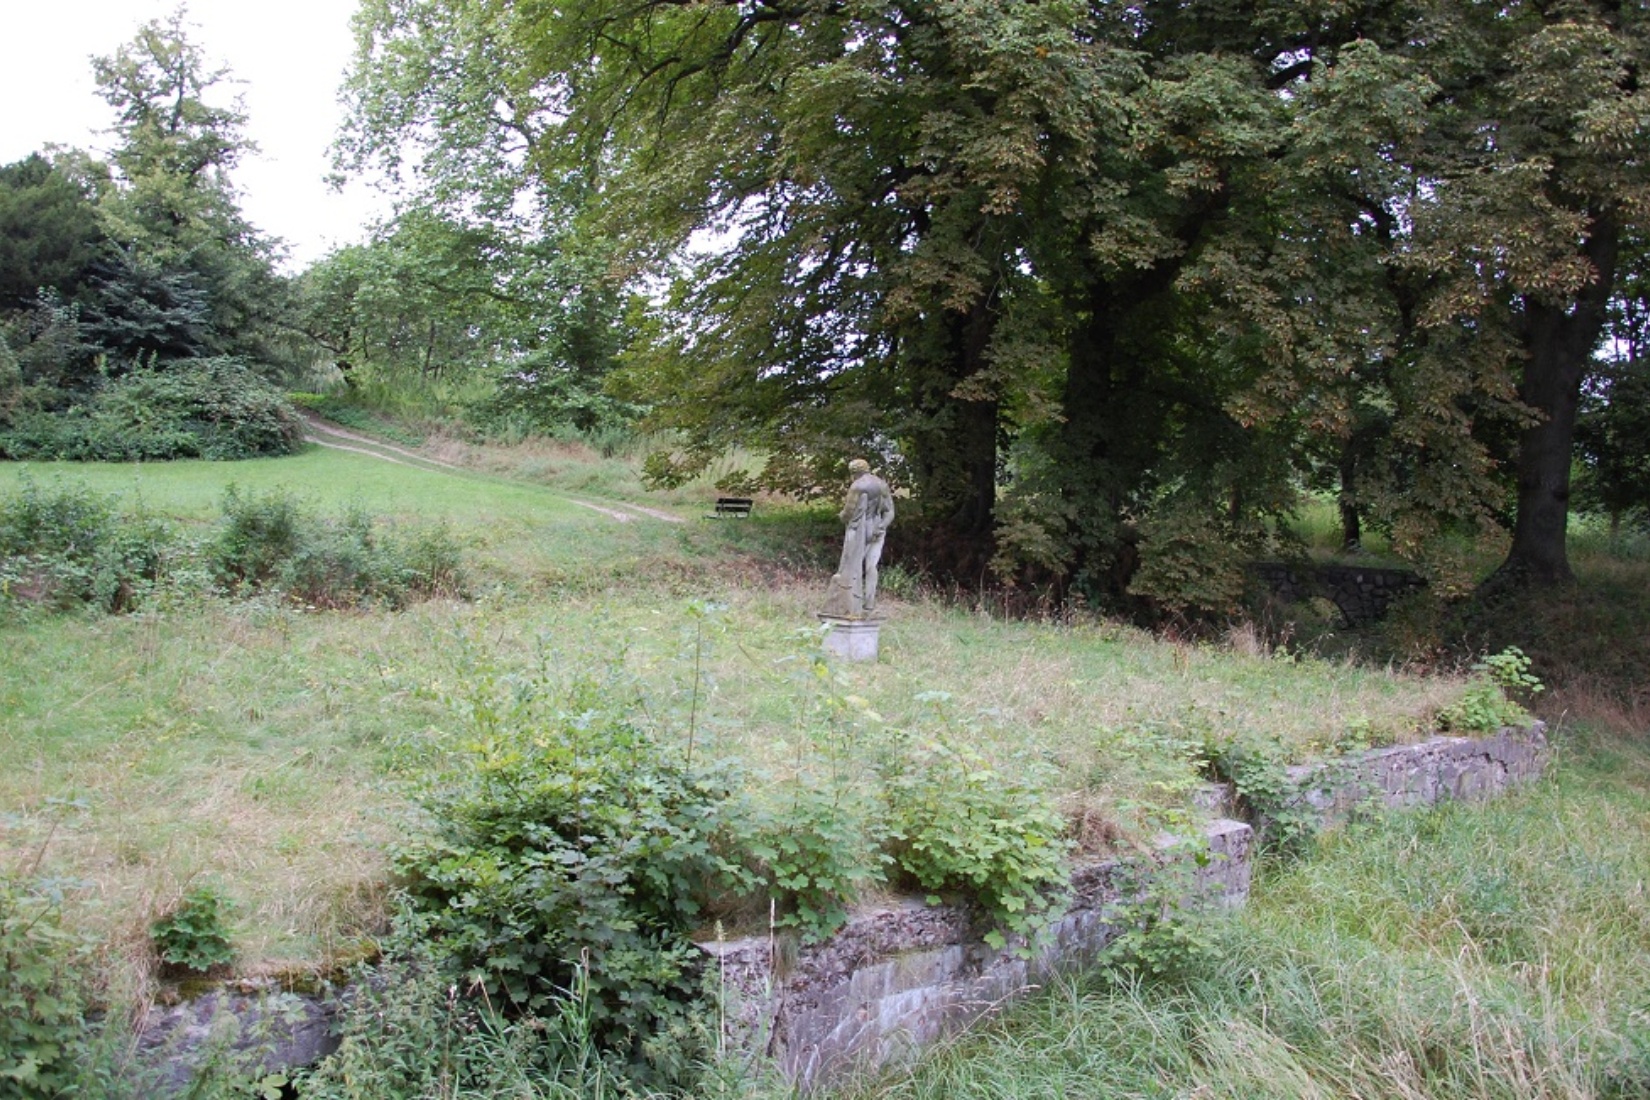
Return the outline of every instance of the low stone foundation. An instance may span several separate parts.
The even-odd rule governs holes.
[[[823,944],[798,946],[788,938],[754,938],[701,945],[715,958],[728,999],[730,1037],[737,1046],[772,1057],[792,1080],[807,1089],[850,1073],[895,1062],[1045,982],[1051,975],[1088,966],[1128,926],[1124,905],[1153,879],[1187,872],[1184,904],[1242,905],[1249,893],[1253,831],[1247,823],[1222,817],[1211,822],[1201,842],[1173,842],[1157,860],[1098,862],[1073,870],[1066,914],[1033,943],[998,951],[984,943],[985,927],[970,907],[908,899],[860,912]],[[1541,776],[1549,758],[1544,724],[1479,739],[1444,737],[1289,770],[1303,806],[1328,825],[1361,808],[1394,809],[1457,799],[1483,799]],[[1217,814],[1232,803],[1228,789],[1211,795]]]
[[[982,939],[989,928],[971,907],[958,904],[927,905],[915,898],[860,912],[826,942],[798,947],[784,939],[763,937],[701,945],[717,959],[739,1043],[771,1056],[791,1079],[806,1088],[840,1077],[846,1072],[895,1062],[1041,984],[1055,973],[1089,965],[1124,928],[1117,909],[1144,876],[1141,864],[1110,860],[1079,867],[1073,872],[1066,914],[1034,942],[993,949]],[[1212,821],[1201,843],[1167,843],[1151,872],[1174,866],[1182,868],[1191,891],[1206,903],[1235,908],[1247,898],[1250,878],[1251,826],[1234,820]]]
[[[1325,824],[1340,822],[1356,811],[1371,809],[1389,810],[1431,805],[1450,800],[1480,800],[1497,796],[1512,786],[1539,779],[1551,758],[1544,723],[1534,722],[1526,728],[1506,728],[1491,736],[1474,738],[1438,736],[1416,744],[1383,748],[1329,763],[1296,766],[1288,770],[1289,781],[1299,789],[1300,804],[1310,807]]]
[[[1128,904],[1153,884],[1182,891],[1181,905],[1241,906],[1249,894],[1254,831],[1247,823],[1218,816],[1196,840],[1166,841],[1155,859],[1099,861],[1074,868],[1063,916],[1033,942],[996,950],[983,941],[989,927],[974,908],[961,904],[928,905],[914,898],[862,910],[826,942],[799,946],[789,937],[760,937],[701,945],[716,965],[726,994],[728,1039],[738,1048],[770,1057],[804,1089],[901,1059],[1044,983],[1053,975],[1089,966],[1128,925]],[[1356,811],[1428,805],[1451,799],[1484,799],[1541,776],[1550,758],[1543,724],[1482,738],[1443,737],[1290,770],[1302,805],[1330,824]],[[213,1038],[226,1035],[237,1050],[251,1041],[266,1045],[268,1070],[297,1068],[325,1054],[334,1044],[328,1032],[334,1004],[291,994],[224,994],[161,1014],[147,1027],[139,1050],[147,1060],[165,1067],[167,1095],[180,1094]],[[1230,790],[1213,792],[1209,806],[1230,805]]]

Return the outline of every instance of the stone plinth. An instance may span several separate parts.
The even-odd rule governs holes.
[[[882,620],[869,618],[845,618],[821,613],[818,618],[830,628],[825,634],[823,644],[828,655],[852,661],[873,662],[878,661],[879,647],[879,633]]]

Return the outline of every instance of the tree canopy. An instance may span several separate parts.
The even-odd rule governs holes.
[[[75,150],[57,149],[0,169],[0,359],[0,453],[13,457],[164,457],[170,454],[229,454],[291,448],[297,437],[295,415],[257,373],[278,370],[287,302],[284,281],[274,272],[276,246],[245,221],[229,173],[249,146],[239,103],[222,101],[230,77],[189,40],[182,11],[166,20],[151,21],[111,55],[92,61],[99,93],[112,110],[114,147],[107,164]]]
[[[734,443],[767,453],[766,483],[801,492],[832,482],[851,453],[880,455],[957,568],[1064,579],[1092,590],[1209,608],[1231,603],[1243,558],[1264,548],[1302,481],[1332,479],[1353,516],[1387,531],[1400,551],[1445,577],[1447,533],[1503,523],[1513,532],[1507,574],[1539,581],[1562,580],[1574,417],[1611,302],[1621,240],[1645,210],[1645,13],[1601,1],[1284,4],[1267,0],[1006,4],[966,0],[583,1],[576,4],[372,0],[361,8],[348,151],[360,162],[416,171],[433,200],[494,218],[527,195],[577,197],[536,207],[564,240],[595,242],[611,270],[651,298],[615,381],[681,441],[650,467],[659,478],[685,477]]]

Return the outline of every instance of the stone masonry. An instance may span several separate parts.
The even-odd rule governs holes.
[[[1362,626],[1381,620],[1395,601],[1426,586],[1426,581],[1409,570],[1341,565],[1315,565],[1266,562],[1252,564],[1249,569],[1276,597],[1286,603],[1296,603],[1316,597],[1330,600],[1339,611],[1345,624],[1350,627]]]
[[[715,959],[726,995],[730,1038],[738,1048],[773,1057],[788,1076],[805,1090],[849,1073],[895,1062],[1045,982],[1051,975],[1091,964],[1128,925],[1127,903],[1152,878],[1190,868],[1185,880],[1169,879],[1191,895],[1188,901],[1236,907],[1249,895],[1253,830],[1244,822],[1217,817],[1198,841],[1167,842],[1155,860],[1096,862],[1073,870],[1065,915],[1033,943],[998,951],[985,944],[979,914],[960,904],[927,905],[914,898],[863,910],[824,943],[798,946],[786,937],[758,937],[700,945]],[[1543,723],[1482,738],[1442,737],[1289,770],[1301,804],[1328,825],[1362,808],[1397,809],[1455,799],[1484,799],[1540,777],[1550,757]],[[1217,813],[1230,803],[1230,791],[1214,791],[1209,802]]]

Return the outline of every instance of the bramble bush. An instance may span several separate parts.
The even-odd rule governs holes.
[[[460,995],[422,935],[421,921],[404,913],[388,957],[355,984],[339,1023],[340,1045],[337,1051],[300,1076],[297,1086],[305,1100],[380,1100],[387,1097],[429,1100],[439,1097],[575,1097],[597,1100],[636,1096],[610,1072],[593,1040],[587,985],[577,976],[569,995],[544,1016],[509,1017],[482,1001]]]
[[[174,540],[164,524],[147,516],[119,516],[113,498],[96,495],[79,486],[44,489],[24,473],[18,494],[0,497],[0,603],[14,602],[46,606],[60,611],[85,604],[110,612],[130,610],[159,578]]]
[[[884,762],[883,780],[889,805],[892,854],[896,866],[931,894],[958,891],[975,898],[997,925],[985,938],[1000,949],[1008,942],[1004,930],[1027,938],[1044,927],[1058,898],[1057,889],[1064,881],[1065,819],[1042,792],[998,770],[966,746],[938,738],[912,744]]]
[[[601,707],[594,689],[573,691],[564,709],[537,723],[498,729],[474,743],[419,792],[418,801],[432,824],[428,834],[402,845],[393,856],[424,929],[459,972],[463,986],[518,1014],[551,1012],[566,996],[581,969],[588,977],[588,1013],[606,1051],[640,1077],[671,1081],[683,1078],[694,1060],[693,1023],[704,986],[700,954],[688,938],[709,893],[741,889],[750,873],[726,854],[723,840],[737,785],[734,776],[721,766],[691,769],[613,707]]]
[[[110,380],[81,403],[62,409],[18,409],[0,427],[0,457],[33,460],[126,461],[198,458],[225,460],[294,453],[302,441],[301,421],[283,395],[237,358],[220,357],[179,360],[142,367]]]
[[[20,1100],[37,1100],[74,1094],[82,1084],[87,1042],[85,974],[92,956],[92,944],[61,927],[59,900],[41,888],[0,872],[0,1094]]]

